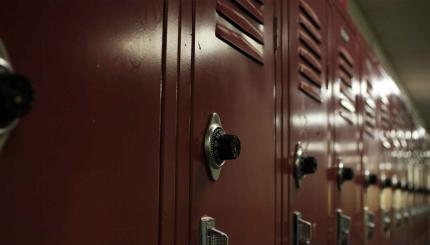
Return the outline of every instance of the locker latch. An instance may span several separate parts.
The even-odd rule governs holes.
[[[215,228],[215,219],[207,216],[205,216],[201,218],[201,245],[228,245],[229,238],[228,235],[219,230]]]
[[[206,158],[206,162],[209,168],[210,174],[213,181],[218,180],[222,168],[227,160],[237,159],[240,155],[241,147],[240,141],[238,137],[234,135],[226,134],[221,124],[220,116],[216,113],[212,113],[209,125],[206,132],[204,142],[204,147]]]
[[[343,213],[342,210],[338,209],[336,212],[337,214],[337,244],[340,245],[348,245],[349,243],[349,239],[351,223],[351,218]]]
[[[401,210],[396,209],[394,214],[395,218],[395,223],[396,227],[400,227],[402,224],[403,218],[403,214],[402,216],[403,211]]]
[[[405,208],[403,211],[403,219],[405,223],[408,223],[410,218],[410,214],[408,208]]]
[[[314,174],[317,170],[317,160],[313,157],[309,156],[305,157],[301,142],[297,142],[294,156],[293,171],[296,187],[299,188],[304,177],[309,174]]]
[[[306,245],[311,243],[312,237],[312,231],[313,227],[312,223],[309,222],[303,219],[302,220],[302,216],[300,212],[294,212],[293,217],[293,245]]]
[[[390,215],[388,211],[384,209],[381,209],[382,230],[387,236],[390,229],[391,221]]]
[[[374,236],[375,226],[375,220],[376,218],[374,213],[370,211],[369,211],[368,207],[366,207],[364,208],[364,212],[365,218],[364,216],[365,222],[365,235],[366,241],[367,241],[371,240]]]

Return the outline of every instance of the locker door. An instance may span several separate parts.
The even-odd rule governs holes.
[[[406,146],[404,131],[405,119],[405,108],[404,104],[399,96],[392,96],[392,105],[396,108],[393,108],[393,123],[395,135],[393,146],[394,146],[392,153],[393,159],[393,167],[395,174],[397,178],[397,183],[394,187],[393,194],[393,215],[392,213],[393,221],[393,234],[392,239],[394,244],[403,244],[407,243],[406,239],[405,224],[403,217],[404,201],[404,193],[403,189],[406,178],[406,167],[404,155],[404,151]]]
[[[328,100],[326,67],[327,63],[327,54],[326,43],[327,37],[326,2],[318,0],[291,0],[288,6],[289,22],[289,37],[284,45],[289,45],[289,69],[290,73],[288,86],[289,106],[289,151],[285,154],[289,156],[288,167],[289,183],[289,212],[284,212],[284,220],[289,219],[290,244],[299,244],[308,240],[313,244],[318,244],[327,240],[328,190],[326,175],[328,155],[327,153],[329,137],[328,130]]]
[[[329,164],[331,172],[330,177],[332,181],[331,190],[333,193],[333,206],[331,210],[333,213],[333,221],[335,221],[336,239],[340,245],[349,240],[353,244],[363,243],[361,233],[363,221],[362,190],[362,186],[358,181],[361,169],[361,161],[358,149],[359,132],[358,107],[357,97],[360,91],[360,87],[358,76],[359,61],[357,57],[357,42],[349,21],[342,15],[341,10],[333,7],[331,13],[332,23],[331,40],[333,96],[333,158]]]
[[[31,78],[36,92],[36,102],[30,115],[22,120],[19,126],[12,134],[0,155],[0,192],[2,196],[0,204],[0,244],[149,244],[158,244],[160,137],[160,83],[162,76],[162,58],[163,2],[154,0],[137,1],[133,0],[115,1],[43,1],[4,1],[0,10],[0,37],[6,45],[15,70]]]
[[[381,154],[382,160],[379,167],[380,169],[380,217],[377,217],[380,219],[381,225],[378,232],[382,233],[384,244],[391,244],[390,236],[391,234],[392,220],[390,214],[392,207],[392,181],[393,177],[392,168],[391,150],[393,149],[393,141],[391,136],[392,122],[392,118],[390,110],[390,103],[386,95],[382,95],[378,101],[380,113],[380,137],[382,148]],[[381,73],[380,87],[385,86],[389,87],[390,85],[385,82],[387,78],[385,73]]]
[[[275,95],[273,28],[274,1],[207,0],[195,2],[195,11],[194,74],[192,92],[191,180],[191,245],[205,244],[205,239],[224,241],[228,238],[231,244],[274,244],[275,236]],[[209,133],[209,127],[220,128],[216,121],[220,122],[225,132],[219,133],[232,135],[228,139]],[[222,232],[213,232],[210,218],[215,219],[215,228]],[[209,152],[208,144],[213,148]]]
[[[376,101],[377,99],[376,88],[377,84],[376,81],[377,77],[375,73],[375,64],[373,56],[368,49],[366,45],[362,44],[359,52],[363,54],[360,59],[360,82],[361,86],[360,113],[362,118],[361,135],[363,149],[361,153],[362,165],[362,169],[360,173],[359,180],[363,187],[364,195],[364,223],[362,228],[365,242],[368,244],[379,244],[379,233],[376,227],[380,227],[379,220],[375,217],[379,217],[379,200],[380,190],[378,185],[379,169],[379,164],[381,160],[380,153],[382,149],[380,144],[377,127],[378,125],[377,114],[378,114]]]

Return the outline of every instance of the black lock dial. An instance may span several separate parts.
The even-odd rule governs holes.
[[[365,187],[369,187],[371,185],[376,185],[378,181],[378,179],[377,175],[369,173],[370,174],[366,174],[365,177],[364,183]]]
[[[391,187],[392,183],[392,182],[391,178],[387,177],[381,180],[381,188],[386,188]]]
[[[348,167],[344,167],[342,162],[341,164],[340,162],[338,169],[338,177],[337,175],[338,181],[338,189],[341,190],[342,186],[345,181],[351,181],[354,177],[354,171],[352,168]]]
[[[349,181],[353,179],[354,177],[354,173],[353,169],[348,167],[344,167],[342,171],[341,172],[341,177],[343,180],[344,181]]]
[[[299,141],[296,145],[296,148],[294,158],[293,166],[294,176],[297,189],[298,188],[300,188],[302,180],[304,179],[305,175],[308,175],[313,174],[317,172],[318,164],[316,158],[311,156],[304,156],[304,152],[302,146],[302,145]]]
[[[314,174],[317,170],[317,160],[313,157],[305,157],[302,159],[302,163],[300,167],[301,169],[301,171],[304,175],[309,174]]]
[[[5,74],[0,74],[0,127],[6,126],[15,119],[23,117],[31,111],[32,104],[33,102],[34,92],[30,82],[26,77],[20,75],[8,73],[3,73]]]
[[[240,138],[234,135],[226,134],[222,128],[217,128],[213,134],[213,139],[211,143],[213,157],[218,165],[220,165],[226,160],[231,160],[236,159],[239,157],[241,149]]]

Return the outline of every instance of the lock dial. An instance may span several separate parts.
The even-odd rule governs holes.
[[[338,185],[338,190],[342,190],[342,186],[345,181],[349,181],[353,180],[354,176],[354,171],[353,169],[349,167],[345,167],[343,162],[339,160],[338,167],[337,179]]]
[[[315,158],[311,156],[304,156],[304,153],[301,142],[296,143],[296,147],[293,166],[293,170],[295,179],[296,187],[300,188],[303,178],[307,175],[316,173],[318,165],[317,162],[316,158]]]
[[[239,137],[234,135],[226,134],[221,124],[220,116],[216,113],[212,113],[210,121],[208,128],[206,132],[204,143],[204,147],[206,158],[206,162],[209,168],[211,179],[214,181],[218,180],[222,168],[227,160],[233,160],[238,158],[240,154],[241,150],[241,146]]]

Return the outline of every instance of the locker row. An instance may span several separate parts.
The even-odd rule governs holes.
[[[0,37],[5,51],[0,53],[0,72],[23,74],[31,80],[36,95],[32,111],[10,133],[0,155],[0,244],[157,244],[161,245],[330,244],[430,244],[430,139],[406,97],[337,0],[125,0],[107,3],[101,0],[56,2],[41,0],[36,3],[17,1],[5,2],[0,11]]]

